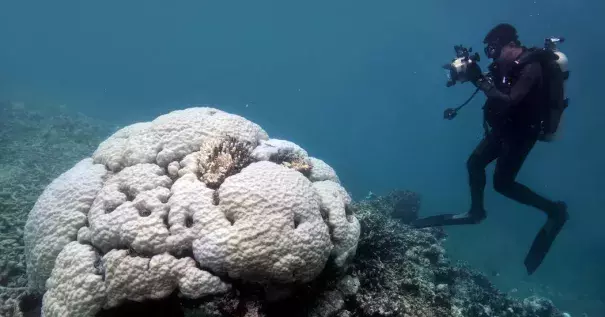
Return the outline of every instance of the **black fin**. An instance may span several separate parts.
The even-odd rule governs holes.
[[[484,216],[478,217],[473,217],[468,214],[443,214],[439,215],[431,216],[425,218],[421,218],[416,220],[411,223],[412,226],[416,228],[422,228],[439,226],[454,225],[458,225],[475,224],[479,223]]]
[[[542,263],[557,236],[567,221],[568,217],[565,205],[562,205],[563,214],[555,219],[549,219],[540,230],[534,240],[524,262],[528,273],[530,275],[534,273]]]

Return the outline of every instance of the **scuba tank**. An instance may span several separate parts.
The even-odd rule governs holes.
[[[554,140],[564,111],[569,105],[569,99],[566,93],[566,84],[569,77],[568,60],[567,56],[557,48],[557,44],[565,42],[563,38],[550,37],[545,39],[544,49],[551,52],[554,56],[554,62],[548,62],[545,66],[545,78],[547,93],[547,106],[545,110],[545,115],[542,121],[542,128],[540,140],[547,142]]]
[[[569,99],[566,95],[565,87],[567,79],[569,78],[568,59],[566,55],[557,48],[557,44],[563,42],[564,38],[551,37],[545,39],[545,43],[543,48],[533,48],[529,50],[527,54],[523,54],[515,63],[521,67],[527,63],[537,62],[541,65],[544,83],[545,97],[545,106],[543,110],[541,124],[541,134],[539,140],[547,142],[554,140],[556,134],[564,111],[569,106]]]

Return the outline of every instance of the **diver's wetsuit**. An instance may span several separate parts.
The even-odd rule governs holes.
[[[485,169],[488,164],[497,159],[493,181],[495,190],[500,193],[523,204],[532,206],[544,211],[548,216],[556,216],[552,214],[558,209],[557,204],[535,193],[525,186],[515,181],[516,177],[526,158],[538,139],[540,131],[540,113],[544,104],[543,99],[545,95],[542,83],[542,71],[539,63],[532,63],[526,65],[521,71],[520,76],[506,94],[500,90],[507,91],[507,87],[496,87],[486,92],[488,99],[484,107],[485,120],[491,128],[469,158],[467,163],[472,200],[471,213],[477,212],[479,216],[484,217],[483,193],[485,185]]]
[[[495,87],[485,92],[488,99],[483,107],[485,120],[490,129],[468,159],[467,164],[472,202],[470,212],[462,214],[445,214],[419,219],[412,223],[417,228],[446,225],[469,224],[478,223],[486,217],[484,206],[484,190],[486,183],[485,167],[497,158],[496,168],[493,181],[495,190],[504,195],[521,203],[535,207],[543,211],[551,218],[557,218],[560,214],[562,207],[559,203],[551,201],[537,194],[525,186],[515,181],[517,175],[527,156],[537,141],[540,133],[541,110],[543,106],[544,92],[541,67],[539,63],[535,62],[524,65],[511,87],[500,83],[498,79]],[[507,64],[501,63],[499,73],[506,74],[510,72],[506,70]],[[496,78],[503,79],[502,75],[494,74]]]
[[[540,113],[544,103],[545,90],[543,83],[541,65],[535,62],[524,66],[512,86],[497,85],[485,92],[488,99],[484,107],[484,119],[491,129],[486,129],[485,137],[474,150],[467,162],[472,203],[470,212],[461,214],[445,214],[418,219],[411,224],[417,228],[448,225],[472,224],[481,222],[486,216],[484,205],[484,190],[486,183],[485,169],[488,164],[497,159],[494,177],[494,187],[496,191],[521,203],[538,208],[547,214],[548,219],[535,238],[525,260],[525,265],[528,273],[532,274],[540,265],[558,234],[568,218],[567,207],[564,202],[553,202],[535,193],[525,186],[514,181],[527,156],[537,141],[540,133]],[[496,74],[496,78],[503,78]]]

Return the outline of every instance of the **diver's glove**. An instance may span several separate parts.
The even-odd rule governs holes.
[[[482,75],[472,83],[478,88],[478,89],[483,91],[483,92],[487,93],[495,87],[494,81],[492,77],[488,75],[487,76],[483,75]]]

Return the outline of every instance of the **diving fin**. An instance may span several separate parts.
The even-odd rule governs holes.
[[[456,225],[475,224],[485,217],[485,212],[483,211],[482,215],[474,216],[470,213],[456,214],[444,214],[426,217],[427,218],[420,218],[412,222],[411,226],[415,228],[422,228],[439,226],[452,225]]]
[[[559,213],[554,219],[550,218],[547,221],[537,234],[527,255],[524,262],[529,275],[533,274],[541,264],[546,256],[555,239],[568,219],[567,206],[561,202],[559,204]]]

